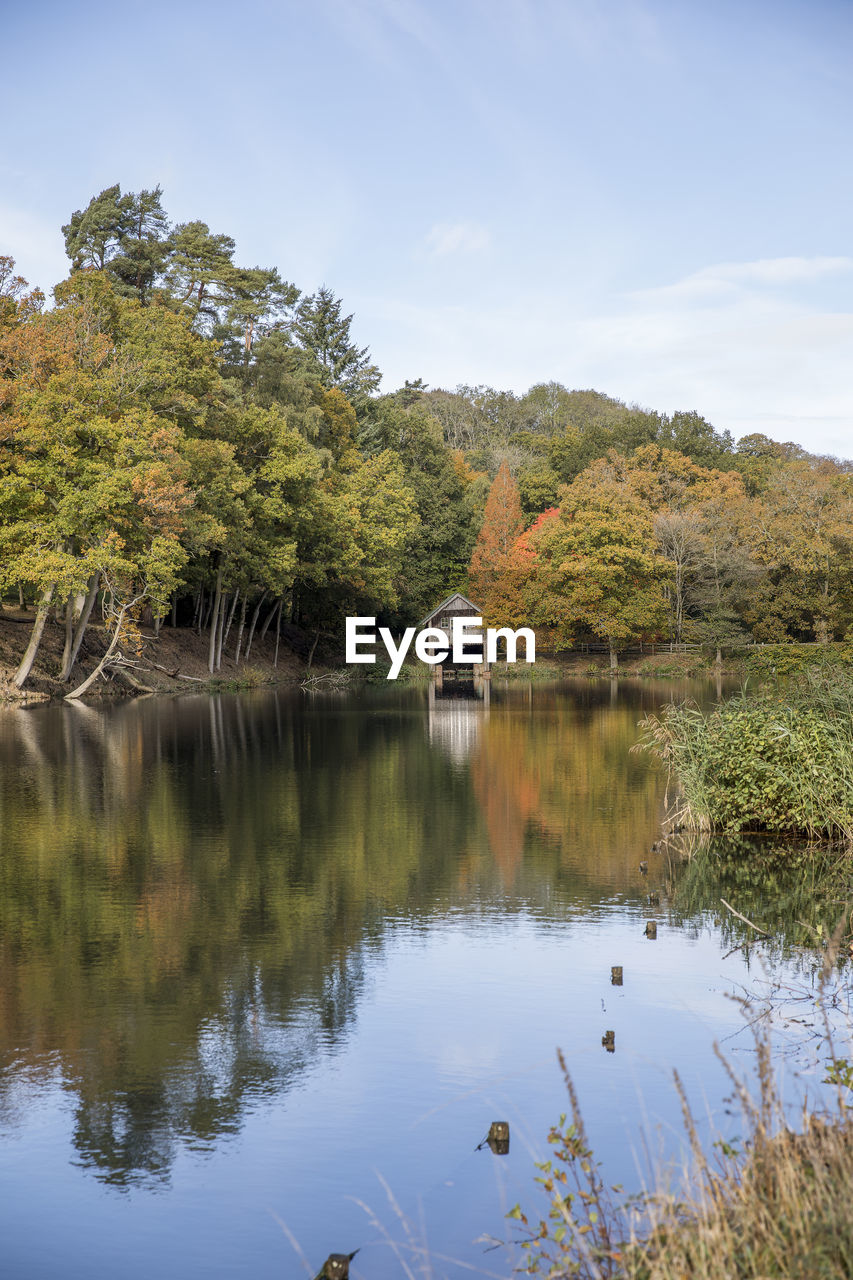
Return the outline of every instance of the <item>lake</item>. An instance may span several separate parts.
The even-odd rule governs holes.
[[[381,1278],[419,1272],[426,1248],[432,1275],[510,1274],[513,1256],[484,1242],[513,1236],[504,1215],[516,1201],[536,1213],[544,1209],[533,1162],[545,1154],[547,1131],[567,1106],[555,1049],[563,1048],[607,1180],[640,1186],[652,1155],[679,1159],[684,1149],[672,1068],[683,1078],[701,1129],[728,1124],[728,1082],[711,1048],[719,1040],[737,1067],[749,1068],[751,1042],[735,995],[756,980],[757,959],[735,945],[750,935],[719,905],[721,879],[654,850],[664,814],[664,779],[646,756],[629,753],[641,716],[674,696],[713,699],[712,685],[582,682],[494,686],[490,701],[428,698],[425,688],[387,688],[321,697],[288,691],[9,710],[0,713],[0,1232],[4,1278],[77,1280],[314,1275],[330,1252],[358,1250],[350,1275]],[[793,886],[782,911],[779,885],[738,884],[724,894],[739,909],[778,911],[780,928],[804,910]],[[785,932],[766,962],[788,981],[812,982],[810,960]],[[509,1155],[478,1148],[494,1119],[511,1124]],[[623,966],[623,986],[610,985],[613,965]]]

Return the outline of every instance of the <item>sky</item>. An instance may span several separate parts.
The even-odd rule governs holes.
[[[519,392],[549,379],[666,412],[694,410],[737,437],[755,431],[823,453],[853,457],[853,0],[284,0],[150,0],[134,6],[118,0],[0,0],[6,126],[0,139],[0,248],[30,281],[48,290],[68,272],[60,227],[97,192],[119,181],[123,191],[160,186],[172,222],[200,219],[236,239],[238,264],[273,266],[307,294],[325,283],[353,314],[353,334],[383,370],[383,391],[420,376],[432,387],[482,383]]]

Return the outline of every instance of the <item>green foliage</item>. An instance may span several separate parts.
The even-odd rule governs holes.
[[[641,636],[705,641],[716,646],[846,635],[853,616],[853,480],[843,466],[755,435],[737,445],[695,411],[661,414],[602,394],[542,381],[522,395],[479,384],[432,390],[418,377],[390,395],[378,396],[379,369],[352,337],[353,317],[326,285],[305,297],[276,267],[241,264],[232,237],[195,218],[170,228],[160,187],[127,193],[116,183],[100,192],[62,228],[73,275],[55,289],[61,321],[39,316],[42,297],[14,275],[12,259],[0,258],[0,418],[0,527],[6,584],[31,596],[80,590],[94,570],[131,575],[143,566],[145,537],[161,551],[146,563],[157,610],[170,592],[180,597],[220,588],[256,600],[265,591],[282,600],[294,622],[335,627],[343,609],[359,606],[394,625],[416,620],[453,589],[463,589],[490,484],[503,467],[516,479],[525,533],[507,563],[506,581],[493,592],[516,623],[551,626],[557,645],[588,635],[609,640],[612,651]],[[28,361],[45,371],[51,329],[82,309],[89,315],[86,340],[49,355],[55,364],[37,393],[26,381]],[[153,505],[177,523],[167,534],[154,531]],[[154,433],[168,435],[155,483]],[[791,661],[765,654],[754,661],[781,672]],[[120,463],[130,490],[105,474]],[[375,482],[387,503],[371,502],[365,486]],[[387,459],[386,476],[377,478],[378,458]],[[148,511],[131,509],[147,493]]]
[[[642,737],[639,745],[663,760],[680,785],[684,803],[678,821],[695,829],[720,831],[765,830],[853,840],[853,677],[837,669],[831,676],[811,671],[801,684],[755,694],[741,693],[707,714],[691,703],[665,706],[660,716],[650,716],[641,722]]]
[[[293,332],[298,342],[315,357],[321,370],[324,384],[328,387],[338,387],[350,398],[365,397],[377,389],[380,379],[379,370],[371,361],[367,347],[359,348],[352,342],[350,331],[353,315],[342,315],[342,301],[323,285],[316,293],[304,299],[298,309]]]
[[[144,394],[146,365],[120,337],[128,313],[140,311],[138,302],[118,299],[102,277],[79,276],[75,286],[58,295],[56,308],[7,333],[0,356],[11,375],[1,417],[7,446],[0,464],[0,535],[4,583],[24,582],[41,594],[53,585],[61,597],[83,589],[93,573],[107,574],[115,587],[122,580],[134,595],[141,582],[156,600],[172,590],[185,557],[180,541],[192,497],[181,452],[181,434],[173,418]]]
[[[123,195],[117,183],[92,199],[86,209],[75,211],[67,225],[62,227],[67,253],[74,269],[89,268],[108,271],[119,293],[125,296],[135,296],[143,303],[149,299],[152,287],[163,267],[168,251],[168,221],[161,204],[161,187]]]
[[[811,669],[824,669],[828,675],[840,664],[853,668],[853,647],[849,644],[815,645],[777,644],[764,646],[748,653],[746,657],[746,668],[749,676],[755,676],[761,681],[793,675],[800,675]]]
[[[528,603],[535,622],[553,627],[559,642],[570,644],[578,628],[609,642],[613,654],[629,640],[645,634],[655,634],[665,620],[665,601],[661,585],[669,574],[666,564],[657,553],[650,514],[619,481],[608,464],[601,463],[587,471],[565,490],[558,518],[545,522],[530,541],[536,556]]]
[[[827,1075],[824,1079],[824,1083],[832,1083],[853,1093],[853,1063],[845,1058],[837,1058],[833,1057],[827,1061]],[[844,1104],[850,1106],[849,1102]]]
[[[482,516],[483,484],[458,455],[454,455],[443,443],[440,424],[423,408],[421,395],[411,400],[408,409],[402,406],[398,395],[378,398],[359,427],[359,441],[363,450],[370,455],[379,449],[387,449],[400,459],[406,482],[414,497],[417,520],[407,541],[406,591],[399,613],[401,621],[417,621],[454,589],[465,589],[468,563]]]

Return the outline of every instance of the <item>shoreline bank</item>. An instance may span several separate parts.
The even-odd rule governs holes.
[[[140,651],[128,651],[122,664],[109,670],[86,692],[87,699],[103,700],[144,695],[168,695],[190,690],[211,692],[268,685],[298,686],[308,673],[347,673],[342,644],[327,636],[315,650],[316,636],[289,624],[282,627],[277,647],[274,631],[255,638],[249,661],[235,662],[233,656],[223,652],[220,668],[212,674],[208,670],[209,637],[191,628],[163,625],[157,635],[150,629],[142,629]],[[64,627],[51,618],[45,626],[38,658],[23,689],[18,689],[11,683],[29,637],[34,614],[3,608],[0,612],[0,704],[22,704],[61,700],[91,673],[105,653],[109,640],[105,626],[89,625],[70,683],[58,680],[64,642]],[[794,671],[806,664],[850,667],[850,645],[830,644],[817,649],[791,644],[758,650],[748,657],[729,655],[718,669],[710,654],[662,652],[624,657],[615,673],[617,679],[712,679],[719,677],[763,680]],[[611,681],[614,676],[605,657],[582,652],[543,655],[534,665],[497,663],[493,679],[540,682],[581,677]],[[378,683],[385,670],[379,665],[351,674],[351,684]],[[400,683],[417,683],[427,675],[407,662],[400,674]]]

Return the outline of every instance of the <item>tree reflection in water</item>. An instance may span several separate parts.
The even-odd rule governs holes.
[[[641,905],[649,886],[638,884],[637,861],[659,835],[662,783],[644,758],[629,754],[639,718],[672,690],[625,686],[612,706],[609,688],[584,683],[570,690],[496,686],[490,702],[435,708],[420,689],[315,701],[281,693],[141,702],[113,707],[50,707],[0,714],[0,797],[3,843],[0,859],[0,1106],[11,1121],[35,1083],[60,1079],[75,1103],[74,1140],[80,1162],[116,1187],[167,1179],[180,1147],[204,1148],[237,1131],[253,1097],[286,1096],[314,1063],[342,1048],[384,939],[402,922],[439,920],[451,913],[582,917],[617,897]],[[694,863],[661,871],[665,909],[688,923],[703,913],[720,886]]]

